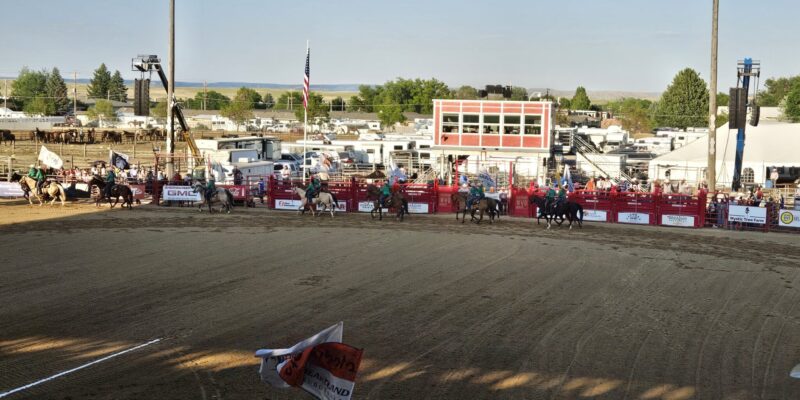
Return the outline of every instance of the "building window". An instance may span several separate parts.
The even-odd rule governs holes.
[[[525,135],[540,135],[542,131],[542,116],[526,115],[525,120],[524,131]]]
[[[395,145],[393,149],[396,150],[403,150],[403,146],[401,145]]]
[[[467,133],[478,134],[479,130],[480,116],[476,114],[463,114],[463,128],[462,133]]]
[[[442,132],[447,133],[455,133],[459,132],[459,114],[443,114],[442,119]]]
[[[483,134],[499,134],[500,130],[500,115],[484,115],[483,120]]]
[[[742,174],[741,179],[742,183],[753,183],[754,181],[754,170],[751,168],[744,168]]]
[[[504,115],[504,134],[510,135],[511,134],[516,135],[520,133],[520,123],[521,119],[520,116],[512,115]]]

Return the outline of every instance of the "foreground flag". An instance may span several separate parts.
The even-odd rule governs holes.
[[[117,167],[118,169],[123,170],[129,169],[129,157],[127,154],[115,152],[113,150],[109,150],[109,154],[110,164]]]
[[[329,400],[349,400],[352,395],[357,372],[359,368],[363,350],[341,343],[344,323],[340,322],[302,341],[287,349],[261,349],[256,352],[256,357],[262,357],[261,366],[259,371],[262,381],[271,386],[279,388],[300,387],[318,399]]]
[[[306,110],[308,109],[309,90],[310,84],[310,48],[307,48],[307,56],[305,64],[304,76],[303,93],[303,105]]]
[[[57,169],[61,169],[63,166],[63,162],[57,154],[50,151],[44,146],[42,146],[38,157],[38,160],[49,167]]]

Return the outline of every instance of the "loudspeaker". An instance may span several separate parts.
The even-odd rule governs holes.
[[[512,87],[510,86],[505,86],[503,89],[502,94],[503,92],[503,97],[507,99],[512,97]]]
[[[485,90],[478,90],[478,97],[481,98],[486,98],[488,96],[488,92]]]
[[[135,82],[134,115],[141,116],[149,116],[150,110],[149,92],[150,84],[150,79],[136,79]]]
[[[760,116],[760,106],[755,104],[752,108],[751,116],[750,121],[750,125],[754,127],[757,127],[759,122]]]
[[[729,113],[729,129],[737,129],[744,128],[747,120],[746,118],[747,110],[746,111],[747,98],[746,93],[744,88],[730,88]]]

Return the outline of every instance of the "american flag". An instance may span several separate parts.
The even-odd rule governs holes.
[[[303,106],[307,111],[308,105],[309,90],[310,80],[310,47],[307,50],[307,56],[305,64],[304,78],[303,93]]]

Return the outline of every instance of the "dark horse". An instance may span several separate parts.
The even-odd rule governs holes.
[[[10,144],[14,144],[15,142],[15,136],[16,135],[12,134],[10,130],[6,130],[2,129],[4,130],[0,130],[0,143],[1,145],[4,141],[6,142],[10,142]]]
[[[560,203],[556,206],[545,207],[546,202],[545,198],[534,195],[529,199],[531,205],[536,205],[541,212],[537,215],[537,225],[542,215],[547,220],[547,229],[550,229],[552,220],[555,220],[558,225],[561,225],[565,219],[564,215],[569,222],[569,229],[572,229],[573,222],[576,222],[580,228],[582,228],[583,214],[584,216],[583,208],[580,204],[570,201],[565,201]],[[561,221],[557,221],[560,217]]]
[[[499,201],[492,198],[485,197],[477,201],[474,201],[472,205],[471,214],[472,220],[476,220],[475,215],[476,212],[479,212],[479,217],[475,223],[481,224],[480,223],[483,219],[485,213],[489,215],[490,224],[493,223],[494,219],[499,217],[498,205]]]
[[[456,192],[451,195],[451,205],[455,211],[456,217],[457,222],[459,218],[459,213],[463,213],[462,219],[462,223],[464,223],[467,211],[467,193],[461,192]]]
[[[97,175],[94,175],[89,183],[89,189],[93,185],[97,186],[98,190],[100,191],[100,195],[96,199],[96,206],[99,206],[101,201],[105,198],[111,206],[111,208],[118,204],[120,196],[123,200],[121,207],[125,208],[126,203],[129,210],[132,209],[133,197],[133,193],[129,186],[126,185],[114,184],[111,190],[111,196],[106,198],[104,189],[107,183]],[[111,201],[111,197],[115,198],[113,205]]]
[[[400,192],[393,192],[386,200],[386,207],[390,209],[393,208],[396,210],[396,219],[403,221],[404,217],[409,214],[408,206],[408,202]],[[379,215],[379,220],[382,220],[383,211],[380,203],[381,189],[371,183],[367,187],[367,199],[373,202],[373,208],[370,213],[372,218],[374,218],[374,213],[377,211]]]

